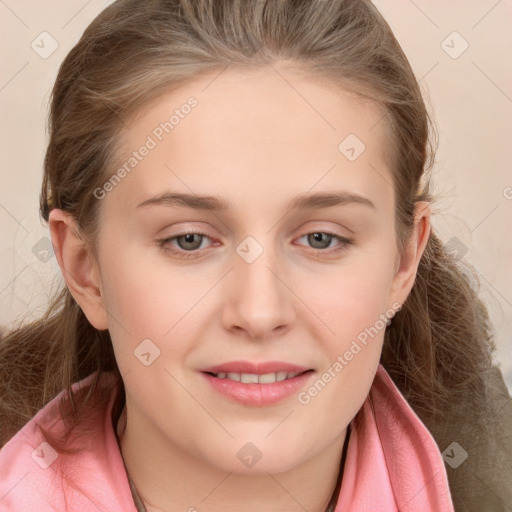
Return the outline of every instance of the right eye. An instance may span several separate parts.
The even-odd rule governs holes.
[[[210,238],[208,234],[203,232],[195,231],[190,230],[184,233],[178,234],[164,239],[158,240],[158,244],[166,254],[171,254],[181,258],[191,258],[198,257],[196,253],[201,247],[204,237]],[[172,242],[176,241],[178,248]]]

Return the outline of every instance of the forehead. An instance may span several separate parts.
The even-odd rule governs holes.
[[[154,98],[127,121],[129,127],[121,134],[120,165],[125,164],[143,145],[151,148],[142,159],[140,155],[121,185],[112,192],[120,202],[162,192],[164,188],[177,188],[198,194],[219,192],[223,197],[236,192],[254,194],[259,191],[276,197],[289,188],[291,196],[306,191],[320,181],[325,185],[345,183],[373,193],[386,181],[390,184],[391,176],[385,162],[387,142],[384,130],[383,111],[379,106],[298,69],[284,66],[267,66],[257,69],[226,68],[220,71],[204,73]]]

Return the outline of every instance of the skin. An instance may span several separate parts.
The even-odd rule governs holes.
[[[91,256],[70,215],[57,209],[50,213],[50,229],[57,258],[69,288],[93,326],[110,330],[117,361],[126,387],[127,428],[120,444],[127,468],[149,510],[268,511],[324,511],[335,484],[346,429],[368,395],[381,356],[384,328],[305,406],[294,395],[275,405],[255,407],[235,403],[212,389],[198,370],[232,360],[285,361],[314,369],[304,391],[347,350],[356,336],[395,304],[403,304],[412,287],[430,231],[430,209],[428,203],[417,203],[414,226],[404,253],[400,256],[396,242],[392,174],[383,152],[387,142],[379,108],[281,63],[279,75],[271,66],[249,71],[229,68],[222,73],[205,74],[157,98],[130,120],[120,145],[123,163],[153,130],[192,95],[199,103],[102,201],[98,260]],[[169,190],[222,197],[230,204],[226,212],[198,211],[186,207],[162,205],[136,208],[143,200]],[[287,211],[288,202],[298,194],[342,190],[370,198],[375,209],[356,202],[310,210]],[[196,258],[186,259],[164,251],[155,241],[182,234],[187,230],[207,230],[208,237],[169,242],[166,246],[184,254],[194,242]],[[337,146],[351,132],[365,143],[366,149],[353,163],[340,153]],[[134,355],[135,348],[147,337],[160,349],[160,356],[146,367]],[[248,235],[261,245],[263,253],[249,264],[235,250]],[[254,467],[246,468],[236,454],[249,441],[263,454]],[[333,232],[354,242],[334,253],[342,243],[325,235],[322,243],[305,234]]]

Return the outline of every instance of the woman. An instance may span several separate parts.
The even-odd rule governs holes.
[[[0,484],[1,504],[17,511],[44,505],[76,510],[182,510],[468,510],[489,485],[471,465],[476,448],[485,457],[503,433],[499,415],[511,410],[509,400],[497,413],[495,400],[489,401],[492,344],[487,313],[470,282],[432,231],[428,171],[432,162],[428,115],[410,66],[388,25],[368,1],[250,2],[165,1],[141,2],[120,0],[98,15],[66,58],[55,83],[40,209],[50,228],[54,248],[66,285],[41,321],[8,334],[2,344],[1,383],[5,414],[0,465],[9,469]],[[508,500],[506,450],[493,454],[498,501]],[[446,431],[466,408],[473,412],[469,434],[459,438]],[[459,492],[469,481],[474,496]],[[472,468],[461,480],[464,466]]]

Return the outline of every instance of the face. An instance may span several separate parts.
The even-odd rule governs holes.
[[[383,114],[376,106],[291,69],[280,71],[287,81],[270,67],[252,71],[232,69],[201,76],[153,101],[128,122],[120,148],[120,172],[96,193],[101,209],[98,262],[98,276],[116,357],[125,384],[129,422],[163,447],[188,454],[225,471],[247,472],[242,457],[263,455],[252,472],[281,472],[302,464],[337,445],[368,394],[379,361],[384,335],[384,319],[406,299],[397,281],[399,258],[395,235],[393,178],[385,158],[386,137],[379,122]],[[171,194],[185,195],[189,199],[172,199]],[[322,193],[339,197],[322,199]]]

